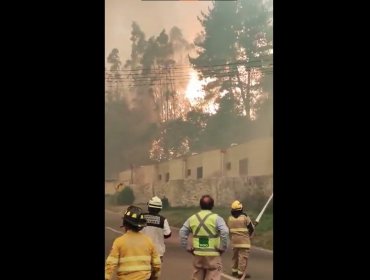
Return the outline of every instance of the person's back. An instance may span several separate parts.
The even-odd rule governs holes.
[[[165,251],[165,246],[164,239],[171,237],[171,230],[168,223],[167,219],[163,216],[159,214],[162,208],[162,204],[161,200],[157,197],[153,197],[148,203],[148,209],[149,213],[144,213],[144,217],[146,220],[146,227],[141,231],[150,237],[155,245],[157,249],[158,253],[161,257],[161,260],[164,255]]]
[[[248,228],[248,224],[249,226],[252,222],[249,216],[245,213],[235,213],[237,214],[231,215],[228,219],[228,223],[227,223],[230,230],[231,242],[232,246],[235,248],[250,248],[251,246],[250,235]]]
[[[201,196],[200,203],[201,211],[191,216],[190,218],[186,220],[179,232],[181,240],[181,246],[187,249],[187,251],[193,254],[193,269],[194,267],[192,278],[194,280],[221,280],[222,264],[222,260],[220,256],[226,249],[228,244],[228,229],[222,217],[211,211],[214,204],[213,198],[208,195]],[[192,248],[187,248],[188,237],[191,232],[193,236]]]
[[[124,215],[122,227],[125,227],[126,233],[116,239],[113,243],[112,249],[106,261],[105,272],[105,279],[110,280],[115,270],[117,269],[117,275],[119,280],[145,280],[149,279],[153,280],[157,280],[159,276],[161,268],[161,262],[153,241],[147,236],[139,231],[146,225],[146,222],[140,208],[136,207],[130,207]]]
[[[233,251],[232,264],[232,275],[240,278],[245,273],[246,278],[250,278],[250,274],[246,273],[248,266],[248,260],[250,252],[251,244],[250,235],[251,237],[254,231],[254,227],[252,221],[248,215],[243,211],[243,204],[237,200],[232,203],[231,208],[231,215],[228,219],[227,224],[229,228],[231,239],[231,243]]]
[[[115,240],[112,251],[110,257],[120,256],[119,261],[120,263],[118,267],[117,273],[118,279],[133,280],[149,279],[152,272],[150,257],[155,253],[155,247],[153,243],[149,237],[144,234],[140,232],[136,232],[128,230],[125,234]],[[135,271],[139,266],[139,270]]]
[[[220,256],[219,248],[220,244],[220,236],[218,231],[216,227],[217,222],[216,221],[219,216],[215,213],[210,210],[202,210],[197,213],[193,215],[189,218],[189,226],[193,234],[193,238],[200,240],[194,247],[194,254],[201,256]],[[204,226],[200,226],[201,223]]]

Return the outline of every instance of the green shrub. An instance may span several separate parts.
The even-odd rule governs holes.
[[[165,195],[162,199],[162,209],[168,209],[170,208],[170,204],[168,199]]]
[[[116,194],[116,203],[119,205],[126,205],[133,204],[133,203],[135,200],[134,194],[132,188],[128,186],[127,185],[124,189]]]

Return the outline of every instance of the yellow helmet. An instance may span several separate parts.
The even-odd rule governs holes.
[[[243,206],[241,202],[237,200],[235,200],[231,205],[231,209],[234,210],[242,210]]]

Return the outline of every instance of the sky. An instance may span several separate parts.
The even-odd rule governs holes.
[[[131,0],[105,0],[105,59],[113,48],[118,48],[122,62],[129,58],[131,49],[130,37],[131,29],[131,22],[136,21],[148,39],[151,36],[158,36],[160,32],[165,28],[167,32],[174,26],[179,27],[182,31],[185,38],[191,43],[195,37],[202,29],[197,17],[200,16],[201,11],[207,11],[208,6],[212,5],[212,1],[153,1]]]

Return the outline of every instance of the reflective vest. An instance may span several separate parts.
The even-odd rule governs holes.
[[[240,215],[240,216],[236,218],[232,216],[229,217],[228,221],[228,225],[230,233],[231,239],[231,243],[233,248],[250,248],[251,246],[249,231],[247,227],[248,224],[251,223],[251,219],[247,216],[243,215]]]
[[[164,256],[165,250],[164,235],[168,235],[172,233],[171,232],[168,222],[166,218],[158,214],[155,214],[145,213],[144,216],[147,222],[147,225],[141,232],[145,234],[151,238],[156,247],[157,251],[160,256]]]
[[[161,261],[153,243],[149,237],[139,232],[128,231],[123,235],[115,240],[111,251],[106,261],[105,270],[105,279],[107,280],[111,278],[113,271],[117,268],[118,279],[133,280],[143,280],[148,279],[152,275],[154,276],[149,279],[156,279],[159,277],[161,268]]]
[[[193,246],[195,255],[204,256],[219,256],[220,254],[217,249],[219,248],[220,243],[220,239],[219,234],[216,228],[216,220],[218,216],[217,214],[213,213],[209,210],[203,210],[189,218],[189,225],[191,229],[193,236]]]

